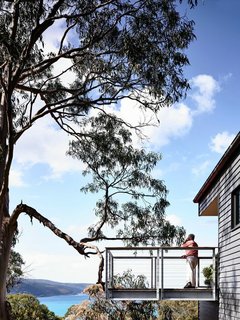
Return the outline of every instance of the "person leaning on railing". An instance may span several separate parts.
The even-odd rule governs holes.
[[[187,238],[183,243],[181,246],[182,247],[189,248],[185,251],[185,255],[184,255],[181,257],[186,258],[187,270],[187,284],[183,287],[186,288],[195,288],[196,286],[196,268],[198,264],[198,250],[194,249],[189,249],[192,247],[198,247],[198,244],[194,241],[195,237],[195,235],[193,234],[189,234]]]

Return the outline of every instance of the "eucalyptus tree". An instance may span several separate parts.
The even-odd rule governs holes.
[[[84,246],[75,241],[55,227],[48,219],[27,204],[17,204],[13,212],[9,212],[9,175],[13,161],[15,145],[27,131],[44,117],[51,117],[62,130],[76,139],[81,139],[84,126],[91,110],[96,110],[108,117],[105,106],[112,106],[122,99],[136,100],[143,108],[151,110],[155,113],[163,106],[170,105],[183,97],[189,85],[183,71],[185,66],[189,63],[185,51],[194,38],[193,29],[194,23],[178,12],[179,1],[173,0],[34,0],[0,0],[0,226],[0,318],[4,320],[8,319],[5,295],[7,271],[12,241],[16,230],[19,215],[24,212],[32,218],[37,219],[70,244],[81,254],[86,254]],[[54,43],[48,43],[48,37],[52,34],[57,35]],[[195,4],[195,0],[187,0],[191,7]],[[67,74],[69,78],[67,82],[62,81]]]
[[[129,246],[147,245],[151,246],[158,245],[162,245],[169,246],[173,244],[178,245],[182,242],[185,234],[185,228],[171,225],[165,216],[165,209],[169,204],[167,200],[167,188],[162,180],[153,177],[154,170],[158,162],[162,158],[160,154],[133,147],[132,135],[114,115],[107,118],[104,114],[97,117],[90,117],[86,122],[83,130],[81,139],[72,141],[68,153],[73,157],[85,163],[86,168],[83,172],[84,175],[91,174],[92,180],[80,190],[84,192],[98,193],[101,197],[97,202],[94,210],[97,217],[97,222],[93,225],[89,227],[89,233],[87,237],[81,239],[79,243],[84,244],[85,248],[92,248],[97,252],[101,260],[98,278],[98,283],[102,283],[102,277],[103,259],[100,251],[96,244],[100,241],[107,240],[115,241],[120,240]],[[112,230],[109,232],[109,226]]]
[[[141,320],[167,320],[171,319],[186,320],[198,320],[198,301],[170,301],[165,300],[157,301],[122,301],[106,300],[102,287],[99,285],[95,284],[84,289],[84,293],[88,295],[91,299],[84,301],[80,304],[71,306],[68,310],[65,316],[65,320],[87,320],[91,319],[112,320],[130,320],[134,319]],[[138,281],[133,277],[131,278],[127,277],[131,281]]]
[[[87,320],[91,319],[112,320],[129,320],[133,319],[142,320],[155,320],[159,319],[157,313],[157,304],[154,300],[153,302],[147,301],[142,301],[141,303],[134,301],[120,301],[106,300],[105,295],[101,286],[97,284],[87,287],[84,291],[85,294],[89,295],[90,299],[84,301],[80,304],[71,306],[68,310],[65,316],[65,320]],[[131,281],[137,281],[137,279],[132,276]]]

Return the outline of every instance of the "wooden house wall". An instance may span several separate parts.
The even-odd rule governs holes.
[[[200,204],[200,213],[218,196],[219,212],[219,320],[233,320],[240,319],[240,227],[232,229],[231,220],[231,194],[234,189],[240,185],[240,154],[222,174],[219,180],[215,183],[205,199]]]

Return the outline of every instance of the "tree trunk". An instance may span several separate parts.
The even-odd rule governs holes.
[[[0,320],[10,320],[9,309],[6,300],[6,287],[7,273],[10,254],[13,237],[17,227],[16,222],[14,225],[10,225],[9,204],[8,180],[10,164],[12,159],[9,153],[10,144],[9,131],[9,125],[7,119],[6,95],[3,92],[0,96]]]
[[[9,202],[8,191],[7,191],[0,206],[1,209],[0,214],[2,218],[2,223],[0,231],[1,242],[0,249],[0,320],[8,320],[12,319],[10,315],[10,308],[6,300],[6,292],[7,274],[10,255],[12,244],[13,239],[14,235],[17,230],[17,222],[15,221],[14,223],[10,222],[9,209]]]
[[[3,320],[8,320],[12,319],[10,315],[10,309],[8,304],[6,300],[6,291],[7,273],[10,254],[13,239],[15,231],[16,231],[17,225],[13,226],[11,226],[9,222],[9,218],[5,218],[3,221],[1,233],[2,238],[1,242],[0,259],[0,319]]]

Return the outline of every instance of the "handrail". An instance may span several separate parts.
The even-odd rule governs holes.
[[[175,265],[178,271],[178,266],[176,266],[177,260],[183,259],[176,251],[187,250],[189,248],[181,247],[170,247],[166,246],[160,247],[150,247],[147,246],[143,247],[106,247],[106,291],[111,290],[124,290],[128,291],[130,290],[135,291],[144,290],[140,288],[132,288],[128,287],[124,289],[121,286],[116,288],[114,286],[114,277],[118,275],[116,272],[119,263],[120,263],[120,267],[124,268],[124,259],[128,265],[131,264],[134,268],[142,268],[147,270],[145,276],[147,276],[147,287],[145,290],[154,290],[155,292],[153,300],[165,299],[166,290],[174,290],[172,289],[166,289],[167,284],[165,283],[166,277],[171,276],[171,270],[165,270],[166,267],[172,269]],[[199,281],[200,277],[200,261],[202,267],[207,263],[202,261],[210,260],[209,265],[211,264],[214,266],[213,270],[214,274],[213,277],[212,299],[214,301],[217,297],[217,291],[215,277],[216,277],[215,268],[215,259],[217,247],[205,247],[191,247],[191,251],[193,249],[200,251],[204,251],[204,253],[199,255],[199,264],[197,277],[198,283],[198,288],[207,288],[207,286],[200,285]],[[132,251],[132,255],[123,255],[118,252],[127,252]],[[147,250],[149,251],[149,256],[142,252]],[[211,255],[210,255],[205,251],[211,251]],[[175,256],[170,253],[175,251]],[[109,297],[108,291],[105,296]],[[175,290],[180,290],[177,286]],[[170,277],[170,283],[173,280]],[[142,264],[139,260],[143,260]],[[133,272],[138,272],[137,269]],[[169,278],[167,281],[169,285]],[[182,263],[178,262],[183,266]],[[122,260],[122,262],[117,262]],[[150,262],[143,262],[148,261]]]
[[[137,247],[133,247],[127,246],[129,247],[124,247],[120,246],[122,247],[107,247],[104,249],[109,250],[118,250],[122,251],[129,250],[155,250],[159,249],[168,250],[184,250],[188,249],[186,247],[172,246],[155,246],[157,247],[149,246]],[[212,249],[216,249],[218,247],[212,246],[200,246],[196,247],[191,247],[191,249],[208,250]]]

